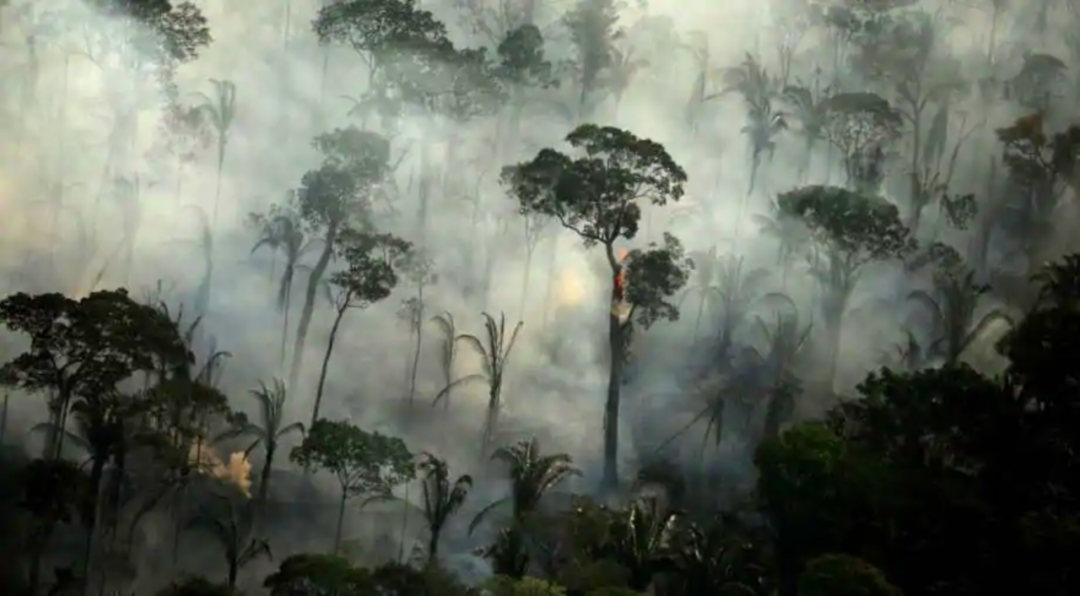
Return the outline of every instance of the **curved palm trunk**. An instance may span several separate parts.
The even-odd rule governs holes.
[[[227,147],[227,141],[223,134],[220,135],[218,144],[217,163],[214,204],[211,223],[212,229],[212,233],[216,233],[218,220],[223,172]]]
[[[260,476],[260,482],[258,496],[259,503],[265,507],[268,499],[270,481],[271,477],[273,461],[276,449],[276,443],[270,440],[266,445],[265,459]]]
[[[299,374],[303,363],[304,349],[314,310],[314,306],[318,291],[319,284],[329,264],[336,238],[338,222],[331,222],[327,231],[325,246],[319,258],[311,272],[305,294],[305,300],[301,314],[294,344],[294,350],[289,377],[289,388],[296,387]]]
[[[346,309],[345,307],[340,307],[338,311],[329,335],[327,347],[322,363],[315,399],[312,415],[311,424],[313,425],[317,422],[328,371],[328,366],[332,353],[336,339],[336,335],[338,331]]]

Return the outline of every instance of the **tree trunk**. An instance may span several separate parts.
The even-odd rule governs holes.
[[[318,292],[319,283],[326,270],[333,252],[339,222],[331,222],[328,226],[324,249],[311,272],[305,294],[305,298],[295,340],[288,386],[295,390],[303,362],[305,344],[311,321]]]
[[[409,324],[415,324],[414,331],[415,341],[413,359],[411,366],[410,382],[408,404],[411,408],[415,400],[417,384],[418,370],[421,355],[422,343],[424,286],[421,283],[418,288],[418,301],[416,315],[416,319]]]
[[[343,524],[347,494],[343,487],[340,500],[335,535],[333,553],[335,555],[339,553],[342,540]]]
[[[219,212],[222,179],[227,147],[227,140],[224,136],[224,133],[222,133],[218,143],[217,166],[214,203],[211,224],[211,233],[217,235],[217,228]]]
[[[618,486],[618,471],[617,467],[618,449],[618,427],[621,392],[621,381],[623,365],[623,326],[616,313],[609,313],[609,350],[611,359],[610,363],[607,396],[605,407],[603,432],[604,436],[603,458],[604,458],[601,488],[605,490],[615,490]]]
[[[94,454],[89,477],[89,484],[92,491],[91,500],[88,505],[91,515],[86,531],[83,548],[83,563],[82,576],[84,596],[90,596],[91,580],[90,574],[92,569],[91,561],[93,557],[94,547],[99,515],[101,481],[104,471],[105,464],[108,456],[100,452]]]
[[[624,324],[616,310],[617,305],[621,299],[618,289],[618,277],[621,273],[622,264],[615,257],[612,246],[606,247],[608,260],[612,270],[611,309],[608,314],[609,322],[609,348],[610,358],[608,387],[604,418],[603,472],[601,482],[601,490],[614,491],[618,486],[618,430],[621,390],[621,385],[624,357]]]
[[[433,525],[430,529],[430,533],[428,547],[428,560],[429,564],[433,564],[437,561],[439,540],[442,528],[438,525]]]
[[[3,401],[2,410],[0,410],[0,447],[2,447],[5,443],[8,418],[10,393],[6,392],[5,391]]]
[[[272,470],[272,464],[276,449],[276,445],[272,442],[268,442],[266,448],[265,461],[261,472],[258,498],[261,505],[265,506],[267,501],[270,481]]]
[[[286,349],[288,333],[289,317],[289,313],[291,306],[291,282],[286,289],[283,304],[283,315],[282,330],[280,346],[280,359],[279,366],[283,369],[286,358]]]
[[[317,421],[327,375],[329,362],[331,357],[335,342],[337,333],[347,307],[340,307],[338,311],[329,335],[327,347],[322,363],[321,370],[316,393],[311,422],[313,427],[316,421]]]
[[[228,577],[227,584],[230,589],[235,589],[239,568],[239,562],[237,556],[230,556],[228,563]]]

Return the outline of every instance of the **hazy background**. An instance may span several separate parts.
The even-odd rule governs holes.
[[[84,294],[95,288],[126,286],[138,295],[159,292],[170,304],[188,304],[206,268],[205,220],[215,204],[217,173],[214,143],[197,150],[194,160],[178,171],[176,159],[162,152],[161,103],[151,77],[126,71],[113,57],[95,53],[93,38],[127,26],[72,7],[73,2],[34,1],[5,7],[0,40],[5,120],[18,123],[0,144],[0,290]],[[550,91],[527,112],[518,151],[493,155],[494,118],[481,118],[460,126],[411,113],[392,140],[394,155],[405,155],[397,173],[396,217],[385,216],[384,226],[430,249],[440,279],[427,290],[427,317],[449,311],[462,332],[482,333],[481,310],[525,323],[508,368],[504,440],[533,435],[573,457],[587,472],[581,488],[592,487],[598,475],[606,365],[607,276],[600,251],[586,251],[575,236],[552,225],[525,272],[524,225],[497,182],[499,167],[528,158],[540,147],[564,148],[561,140],[573,127],[550,102],[574,103],[576,90],[570,85]],[[197,105],[214,92],[209,79],[228,80],[236,85],[236,111],[221,179],[219,224],[213,242],[213,293],[204,325],[230,357],[220,385],[239,408],[259,381],[286,375],[279,362],[281,314],[274,303],[281,260],[267,251],[251,252],[258,236],[244,221],[280,201],[319,160],[309,141],[318,132],[361,122],[348,112],[367,81],[362,63],[350,49],[331,46],[323,79],[324,54],[310,29],[319,4],[302,0],[197,1],[208,18],[214,42],[176,75],[182,104]],[[737,66],[750,51],[772,72],[778,68],[777,40],[799,38],[791,73],[812,85],[816,64],[823,64],[825,35],[792,17],[795,3],[657,0],[623,9],[621,48],[642,62],[617,108],[609,98],[590,120],[660,141],[690,174],[686,197],[679,205],[648,213],[642,234],[624,247],[641,247],[670,230],[692,251],[736,252],[746,257],[745,267],[774,269],[762,292],[781,288],[774,241],[760,236],[750,215],[765,211],[771,196],[797,185],[802,140],[781,134],[774,159],[763,165],[755,191],[747,198],[749,163],[744,106],[736,93],[710,102],[699,113],[696,133],[685,122],[694,81],[702,72]],[[399,312],[412,290],[402,285],[390,299],[347,316],[333,356],[322,411],[327,418],[347,417],[363,427],[400,432],[412,353],[411,338]],[[693,365],[708,357],[695,339],[697,297],[691,293],[678,323],[662,323],[635,340],[636,370],[624,404],[624,461],[636,459],[635,445],[657,444],[686,424],[695,412]],[[855,383],[900,336],[908,312],[875,308],[875,300],[905,295],[914,282],[894,267],[882,267],[861,281],[843,336],[839,389]],[[451,408],[419,415],[405,438],[411,448],[439,452],[460,472],[474,467],[487,391],[482,384],[457,392]],[[1021,113],[997,108],[990,112],[970,96],[968,121],[984,123],[966,145],[952,192],[981,192],[989,156],[998,154],[991,132]],[[955,2],[927,8],[947,11],[951,51],[962,63],[985,70],[986,7]],[[421,3],[447,24],[458,46],[497,44],[475,26],[478,18],[499,33],[498,3],[491,0]],[[300,384],[290,390],[290,420],[308,420],[332,312],[321,300],[314,318]],[[419,138],[438,140],[430,155],[448,180],[434,185],[430,235],[414,237]],[[1064,53],[1062,46],[1038,47],[1011,12],[1001,19],[996,72],[1015,70],[1025,49]],[[569,2],[544,2],[537,17],[551,61],[572,57],[570,42],[558,22]],[[417,399],[428,402],[441,387],[433,327],[427,326]],[[798,270],[782,283],[809,321],[817,290]],[[13,431],[46,418],[41,399],[12,398]],[[842,182],[838,164],[820,147],[807,180]],[[117,118],[137,113],[134,141],[118,143],[109,138]],[[491,265],[496,280],[485,297],[470,287],[478,270]],[[477,371],[475,357],[463,348],[457,376]],[[307,276],[301,271],[293,289],[295,322]],[[118,192],[113,182],[119,175],[136,182],[137,192]],[[804,416],[828,404],[811,398],[799,404]],[[701,335],[714,334],[715,320],[707,312]],[[477,502],[500,489],[486,484],[477,490]],[[708,65],[695,61],[693,46],[708,51]],[[7,341],[3,358],[16,354],[19,343]],[[939,213],[929,208],[923,226],[932,226]],[[525,273],[529,274],[529,294],[521,297]],[[727,464],[747,470],[743,456]],[[479,193],[479,210],[464,196]],[[762,342],[747,329],[746,342]],[[291,32],[282,35],[287,13]]]

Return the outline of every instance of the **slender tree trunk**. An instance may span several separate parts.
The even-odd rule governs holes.
[[[344,314],[347,309],[346,307],[340,307],[338,311],[330,332],[327,346],[322,363],[320,375],[317,388],[311,422],[312,426],[317,422],[326,381],[329,363],[336,339],[336,335],[339,329]]]
[[[286,287],[283,305],[283,318],[280,348],[280,359],[279,366],[284,368],[286,357],[286,347],[288,334],[289,318],[291,303],[291,283]]]
[[[301,314],[295,339],[288,384],[289,388],[296,388],[299,375],[303,362],[305,345],[313,313],[319,285],[331,258],[338,228],[338,222],[331,222],[327,231],[325,247],[310,274],[305,294],[305,299]]]
[[[543,303],[543,312],[541,330],[546,331],[549,321],[553,293],[556,282],[556,267],[558,255],[558,242],[557,238],[553,238],[551,242],[551,253],[547,269],[547,275],[545,293],[545,297]]]
[[[415,400],[417,386],[418,370],[421,356],[422,344],[424,285],[421,283],[418,287],[418,303],[416,315],[416,319],[409,324],[414,324],[414,330],[415,341],[413,358],[411,366],[411,371],[408,404],[411,408]]]
[[[227,584],[229,588],[235,589],[239,568],[239,562],[237,556],[230,556],[228,563],[228,577]]]
[[[442,530],[441,526],[436,524],[430,528],[430,534],[428,544],[428,564],[433,564],[437,561],[438,553],[438,548],[441,531]]]
[[[227,141],[223,133],[218,133],[221,135],[218,144],[217,165],[214,202],[211,225],[211,233],[216,236],[218,230],[217,226],[218,222],[220,202],[223,171],[227,147]]]
[[[270,481],[271,477],[273,460],[277,446],[272,441],[267,443],[266,448],[265,461],[261,472],[258,498],[261,505],[265,506],[268,498]]]
[[[343,522],[345,511],[345,507],[347,495],[346,491],[343,488],[339,503],[337,522],[333,550],[333,554],[339,554],[341,545],[343,529]]]
[[[524,268],[522,284],[522,292],[519,310],[519,320],[525,320],[525,314],[528,303],[529,292],[531,277],[531,268],[536,245],[526,246],[526,259],[524,264]]]
[[[5,444],[9,407],[10,393],[6,392],[5,391],[3,399],[2,410],[0,410],[0,448]]]
[[[625,343],[624,338],[624,324],[615,308],[620,298],[617,289],[621,266],[611,246],[606,247],[608,260],[612,270],[611,302],[612,308],[609,312],[609,335],[608,339],[610,358],[608,386],[604,417],[603,434],[603,470],[600,488],[607,491],[617,490],[619,481],[618,470],[618,428]]]
[[[89,506],[92,516],[86,529],[83,548],[83,566],[82,570],[83,592],[84,596],[89,596],[91,592],[91,572],[95,541],[100,513],[100,502],[101,480],[103,476],[107,455],[99,452],[94,454],[89,477],[89,484],[92,491]]]

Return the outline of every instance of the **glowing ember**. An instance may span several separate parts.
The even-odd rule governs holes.
[[[620,249],[619,254],[619,258],[620,268],[614,279],[614,297],[617,302],[620,302],[624,300],[624,296],[626,280],[625,276],[624,265],[630,253],[625,249]]]

